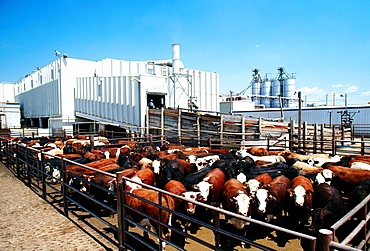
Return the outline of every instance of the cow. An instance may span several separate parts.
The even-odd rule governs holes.
[[[159,233],[159,220],[164,223],[171,226],[171,220],[172,214],[170,211],[163,209],[160,210],[158,207],[147,202],[147,201],[151,201],[153,203],[161,205],[163,207],[173,211],[174,209],[174,202],[170,195],[163,194],[161,197],[161,201],[157,191],[147,189],[143,188],[133,188],[128,185],[129,194],[125,194],[125,201],[129,207],[133,208],[138,211],[149,216],[150,218],[148,218],[130,209],[127,210],[127,215],[134,221],[145,227],[154,229],[154,232]],[[169,240],[171,233],[170,229],[166,227],[162,227],[162,238]],[[166,242],[162,242],[163,251],[165,250]],[[144,230],[144,236],[148,239],[148,234]],[[141,198],[141,199],[131,196],[130,193],[137,196]],[[152,218],[157,219],[155,220],[150,219]]]
[[[370,178],[370,171],[368,170],[352,169],[353,168],[339,166],[327,165],[327,169],[332,171],[333,173],[333,179],[332,183],[335,187],[339,188],[340,187],[343,191],[348,192],[352,191],[360,182]]]
[[[185,176],[182,182],[187,190],[192,190],[193,185],[194,185],[200,182],[207,174],[209,172],[215,168],[213,166],[209,166],[202,169],[193,173],[191,173]]]
[[[286,177],[284,175],[280,175],[272,180],[270,183],[257,190],[256,195],[256,200],[258,207],[258,212],[263,214],[267,214],[265,221],[269,222],[276,215],[278,222],[282,222],[282,215],[283,211],[286,206],[287,195],[287,191],[290,185],[290,180]]]
[[[164,187],[164,191],[165,190],[176,195],[181,196],[191,201],[195,201],[199,200],[200,196],[200,192],[188,191],[186,189],[182,183],[174,180],[170,180]],[[189,215],[194,216],[196,207],[196,205],[188,201],[179,199],[174,197],[172,197],[174,201],[174,210],[181,213],[185,215]],[[177,228],[182,232],[186,231],[191,226],[191,222],[183,218],[173,214],[172,225],[173,227]],[[186,239],[184,235],[173,231],[171,235],[171,241],[180,247],[184,247],[185,243],[185,239]]]
[[[203,179],[202,181],[197,184],[193,185],[193,188],[200,191],[202,198],[202,200],[207,202],[211,204],[212,205],[216,205],[218,206],[220,202],[221,194],[225,180],[225,175],[220,168],[216,168],[207,173],[207,174]]]
[[[308,218],[309,218],[312,206],[312,198],[314,190],[311,180],[303,176],[296,176],[291,182],[290,188],[288,190],[291,200],[288,207],[289,218],[291,219],[291,223],[296,223],[302,227],[308,223]]]
[[[271,162],[273,163],[278,162],[286,162],[285,158],[281,156],[278,155],[274,156],[255,156],[251,154],[245,150],[240,150],[235,153],[236,155],[239,159],[243,159],[246,157],[251,157],[254,161],[259,160]]]
[[[156,182],[155,178],[154,173],[150,168],[146,168],[137,171],[136,174],[142,181],[142,183],[153,186],[156,186]]]
[[[346,208],[344,202],[340,193],[334,186],[329,185],[325,183],[323,183],[315,187],[312,199],[312,204],[313,210],[311,214],[312,220],[309,231],[316,235],[319,229],[328,229],[336,222],[346,214]]]
[[[259,175],[256,177],[247,181],[246,184],[247,190],[252,197],[254,197],[257,190],[261,187],[268,184],[269,183],[273,180],[271,176],[267,173],[262,173],[264,174]]]
[[[250,209],[249,211],[250,203],[250,198],[248,195],[247,191],[243,188],[243,184],[236,179],[232,178],[225,183],[223,188],[222,195],[222,207],[223,209],[233,213],[239,214],[246,217],[250,216]],[[225,214],[226,224],[225,229],[230,232],[240,235],[244,235],[245,231],[244,229],[250,222],[243,220]],[[220,242],[221,244],[225,243],[226,247],[230,247],[232,241],[229,236],[225,236],[225,242]]]
[[[296,176],[300,176],[301,175],[306,177],[312,180],[314,180],[317,174],[321,172],[324,169],[320,167],[315,167],[307,163],[303,162],[296,158],[291,158],[287,160],[287,162],[288,166],[285,171],[285,175],[290,179],[294,179]]]
[[[250,198],[248,195],[247,191],[243,188],[243,184],[236,179],[232,178],[225,183],[223,187],[222,196],[222,207],[226,210],[235,213],[239,214],[246,217],[248,216],[250,203]],[[244,228],[244,226],[248,225],[248,222],[242,221],[235,218],[230,217],[226,214],[225,216],[227,220],[227,223],[231,223],[235,228],[239,230]]]

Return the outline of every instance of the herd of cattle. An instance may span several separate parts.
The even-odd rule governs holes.
[[[87,170],[79,165],[67,163],[66,170],[69,183],[81,191],[88,193],[99,201],[114,203],[114,198],[106,192],[90,184],[96,184],[109,190],[117,189],[115,178],[100,173],[96,170],[112,173],[120,172],[133,182],[126,182],[126,191],[158,204],[160,198],[157,191],[142,187],[142,183],[162,189],[188,199],[184,200],[165,195],[161,196],[161,205],[170,209],[192,217],[204,220],[213,213],[195,206],[191,201],[199,201],[243,216],[268,222],[272,220],[278,225],[286,218],[295,230],[315,235],[319,229],[328,228],[367,196],[370,191],[370,157],[359,155],[333,156],[326,154],[308,154],[285,151],[267,151],[266,149],[253,147],[240,150],[218,150],[207,147],[189,147],[167,143],[157,146],[140,144],[135,142],[119,141],[114,145],[104,138],[96,137],[91,151],[89,135],[60,140],[47,138],[31,139],[10,139],[14,142],[42,150],[45,154],[43,160],[47,165],[47,169],[54,181],[61,181],[61,160],[52,156],[60,156],[92,168]],[[130,206],[170,225],[179,227],[182,231],[194,231],[182,217],[176,217],[166,210],[159,210],[154,206],[133,196],[126,195],[125,201]],[[248,229],[249,222],[225,215],[227,225],[243,236]],[[158,230],[158,223],[146,219],[140,214],[128,211],[133,220]],[[184,239],[180,241],[173,236],[171,240],[180,246],[186,245]],[[164,229],[163,238],[170,238],[171,231]],[[80,179],[87,181],[81,184]],[[40,154],[35,157],[41,159]]]

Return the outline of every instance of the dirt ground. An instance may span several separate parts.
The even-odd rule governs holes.
[[[109,243],[102,243],[95,241],[93,234],[87,233],[72,221],[62,215],[53,207],[28,188],[26,185],[19,180],[0,162],[0,250],[4,251],[27,250],[47,251],[56,250],[66,250],[81,251],[90,250],[94,251],[105,250],[115,250],[118,249]]]

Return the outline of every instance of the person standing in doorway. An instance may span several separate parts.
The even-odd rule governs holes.
[[[148,106],[150,109],[154,109],[155,108],[152,98],[148,104]]]

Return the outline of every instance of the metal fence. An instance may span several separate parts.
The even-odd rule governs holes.
[[[305,250],[327,250],[334,248],[341,250],[366,250],[366,245],[369,235],[366,227],[369,216],[367,206],[369,197],[348,214],[340,221],[332,227],[330,235],[325,230],[316,237],[290,230],[284,227],[245,217],[199,202],[195,202],[154,187],[140,184],[147,189],[157,191],[159,198],[166,195],[195,204],[202,213],[200,218],[195,218],[169,209],[158,203],[154,203],[139,197],[139,199],[158,208],[158,210],[168,211],[179,220],[200,227],[201,231],[195,232],[184,232],[181,227],[162,222],[161,217],[155,217],[145,214],[143,215],[154,222],[158,222],[159,227],[156,232],[146,229],[129,217],[129,212],[134,211],[139,214],[144,214],[128,205],[125,201],[125,196],[136,196],[123,189],[128,178],[122,177],[122,173],[112,174],[97,170],[60,157],[54,157],[54,164],[47,158],[48,154],[36,149],[15,144],[4,139],[1,143],[1,151],[2,161],[15,175],[44,199],[58,208],[67,218],[71,213],[86,223],[104,238],[117,247],[118,250],[161,250],[166,242],[168,250],[192,250],[196,249],[203,250],[225,250],[225,240],[241,243],[262,250],[284,250],[273,242],[262,244],[257,240],[267,237],[255,236],[256,233],[267,233],[268,237],[272,233],[288,235],[292,239],[302,243],[306,243]],[[361,234],[361,243],[358,245],[359,249],[346,245],[350,237],[341,243],[334,242],[333,237],[340,224],[352,218],[359,209],[363,210],[365,218],[357,219],[359,223],[355,230]],[[118,189],[117,192],[107,189],[88,181],[82,177],[66,172],[66,167],[72,164],[116,179]],[[113,197],[116,204],[110,204],[80,190],[79,186],[86,183]],[[233,231],[226,227],[225,215],[250,223],[246,231]],[[165,228],[171,228],[173,236],[187,242],[185,248],[176,241],[163,238],[161,234]],[[49,169],[51,165],[60,170],[61,174],[60,178],[55,179],[51,174]],[[73,183],[67,181],[67,177],[73,181]],[[141,230],[148,234],[141,235]],[[200,232],[206,233],[206,235],[199,235]]]

